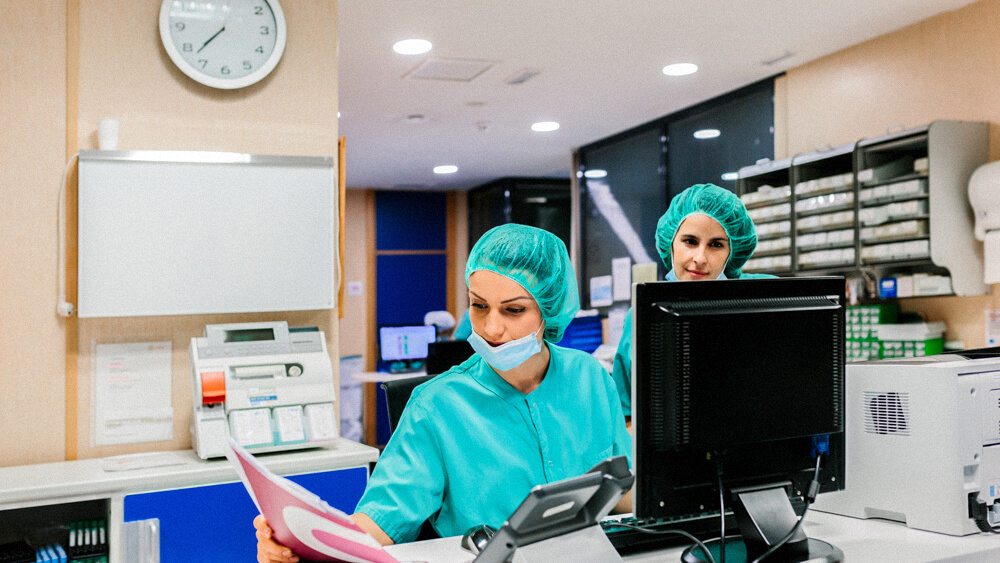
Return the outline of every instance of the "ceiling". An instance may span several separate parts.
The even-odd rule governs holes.
[[[409,189],[468,189],[504,176],[569,176],[572,150],[866,40],[972,2],[962,0],[338,0],[340,134],[347,137],[347,186],[354,188]],[[391,47],[396,41],[413,38],[430,40],[434,49],[420,56],[399,55]],[[470,80],[445,80],[414,77],[418,75],[477,67],[487,69]],[[697,63],[699,72],[683,77],[666,77],[660,69],[676,61]],[[538,134],[529,127],[537,121],[556,121],[562,126],[556,131]],[[431,170],[438,165],[457,165],[458,172],[440,176]],[[525,71],[538,73],[519,85],[507,83]]]

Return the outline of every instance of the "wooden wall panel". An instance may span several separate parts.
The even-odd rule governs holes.
[[[59,461],[64,458],[65,428],[65,341],[63,320],[56,315],[57,281],[57,199],[65,162],[66,138],[66,2],[62,0],[5,0],[0,15],[0,70],[5,78],[0,83],[0,192],[0,318],[0,428],[0,466]]]
[[[243,314],[93,319],[83,319],[80,323],[78,374],[78,401],[80,416],[78,422],[77,447],[81,459],[136,452],[184,449],[192,447],[190,435],[192,386],[188,347],[192,337],[203,336],[205,324],[286,320],[290,326],[317,326],[324,331],[336,374],[337,342],[336,325],[330,311],[299,311],[261,314]],[[171,398],[174,409],[173,440],[166,442],[153,442],[115,446],[94,446],[91,431],[91,419],[93,412],[92,346],[99,343],[172,341],[172,375]],[[334,334],[329,333],[332,325]]]
[[[787,148],[786,155],[811,152],[819,145],[837,145],[883,134],[888,130],[919,126],[937,119],[990,121],[991,160],[1000,159],[1000,66],[996,63],[1000,49],[1000,0],[983,0],[961,9],[943,14],[788,71],[784,81],[785,94],[783,99],[776,96],[776,116],[783,112],[787,115],[785,138],[779,139],[776,122],[776,156],[783,142]],[[995,285],[988,296],[907,299],[900,301],[904,310],[921,312],[930,320],[947,322],[947,339],[963,341],[966,347],[979,347],[985,344],[984,308],[1000,308],[1000,289]]]
[[[362,295],[352,296],[345,291],[344,304],[344,315],[340,322],[341,326],[340,348],[342,356],[363,355],[367,361],[371,322],[368,319],[368,296],[375,289],[368,284],[368,268],[374,268],[374,262],[368,258],[367,239],[369,226],[366,219],[366,205],[370,190],[349,189],[346,194],[345,221],[345,270],[344,275],[345,285],[351,282],[360,282],[362,289]]]
[[[338,152],[336,66],[336,3],[320,0],[286,0],[282,4],[290,33],[283,58],[273,73],[255,85],[235,91],[215,90],[193,82],[174,67],[163,49],[157,31],[159,3],[124,0],[82,0],[80,12],[80,148],[96,148],[96,122],[103,117],[118,117],[121,121],[119,149],[179,149],[229,151],[262,154],[335,156]],[[125,452],[190,448],[191,383],[187,348],[191,337],[202,335],[205,323],[287,320],[291,326],[314,325],[324,331],[335,370],[340,356],[337,311],[320,311],[274,314],[86,319],[78,320],[78,449],[80,458],[98,457]],[[90,433],[91,399],[91,347],[93,343],[172,340],[173,344],[173,375],[174,437],[171,442],[107,447],[92,447]]]
[[[908,128],[925,124],[936,119],[980,120],[1000,122],[1000,67],[996,64],[1000,43],[1000,1],[984,0],[955,11],[943,14],[788,71],[787,76],[788,154],[812,152],[816,146],[842,144],[883,134],[889,129]],[[1000,158],[996,135],[991,135],[992,159]]]
[[[456,324],[469,306],[468,292],[465,280],[465,269],[468,258],[469,250],[467,245],[468,237],[468,229],[467,192],[463,191],[451,194],[449,208],[450,220],[454,225],[454,234],[449,243],[454,245],[449,250],[454,267],[451,277],[450,290],[452,294],[449,298],[450,310],[456,318]]]
[[[18,164],[0,167],[0,237],[0,282],[4,306],[0,311],[0,365],[5,391],[0,402],[4,432],[0,438],[0,466],[102,456],[137,451],[188,448],[191,389],[187,347],[191,337],[201,335],[206,323],[282,319],[293,325],[314,325],[325,331],[334,366],[339,355],[337,311],[324,311],[237,315],[64,320],[54,314],[57,297],[57,194],[67,151],[97,148],[96,123],[102,116],[121,119],[120,149],[233,151],[260,154],[337,156],[337,3],[329,0],[282,0],[290,33],[282,61],[268,78],[254,86],[234,91],[213,90],[193,82],[172,65],[158,37],[159,2],[123,0],[9,0],[0,13],[0,70],[18,80],[1,80],[0,162]],[[169,442],[96,448],[90,442],[91,344],[167,340],[173,342],[173,373],[174,439]],[[66,201],[75,202],[75,168],[71,168]]]

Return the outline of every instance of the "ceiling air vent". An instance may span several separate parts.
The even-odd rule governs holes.
[[[481,75],[492,67],[496,62],[490,61],[467,59],[428,58],[404,76],[405,78],[416,79],[469,82]]]
[[[910,430],[908,422],[910,410],[908,393],[889,392],[885,393],[871,392],[864,392],[865,430],[868,434],[910,436]]]

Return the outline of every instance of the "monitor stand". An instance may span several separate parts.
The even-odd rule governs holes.
[[[572,561],[576,563],[621,563],[622,559],[613,546],[601,526],[595,525],[518,548],[512,559],[513,563],[552,563],[556,561]]]
[[[725,563],[746,563],[754,560],[783,538],[795,525],[798,519],[793,509],[784,484],[771,487],[733,491],[736,500],[734,511],[739,524],[740,536],[727,537],[725,544]],[[790,563],[807,561],[811,563],[838,563],[844,560],[843,552],[839,548],[820,540],[808,538],[800,527],[792,539],[765,559],[769,563]],[[687,563],[708,563],[700,546],[691,546],[682,555],[682,562]],[[705,543],[717,563],[722,561],[721,540],[713,540]]]

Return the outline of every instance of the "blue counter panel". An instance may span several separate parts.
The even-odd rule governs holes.
[[[161,563],[189,563],[194,561],[231,562],[243,563],[256,561],[256,538],[252,521],[258,513],[242,482],[131,495],[124,498],[124,522],[157,518],[160,522]],[[367,483],[368,471],[366,466],[343,470],[292,476],[288,478],[315,493],[332,506],[347,513],[354,511]]]

